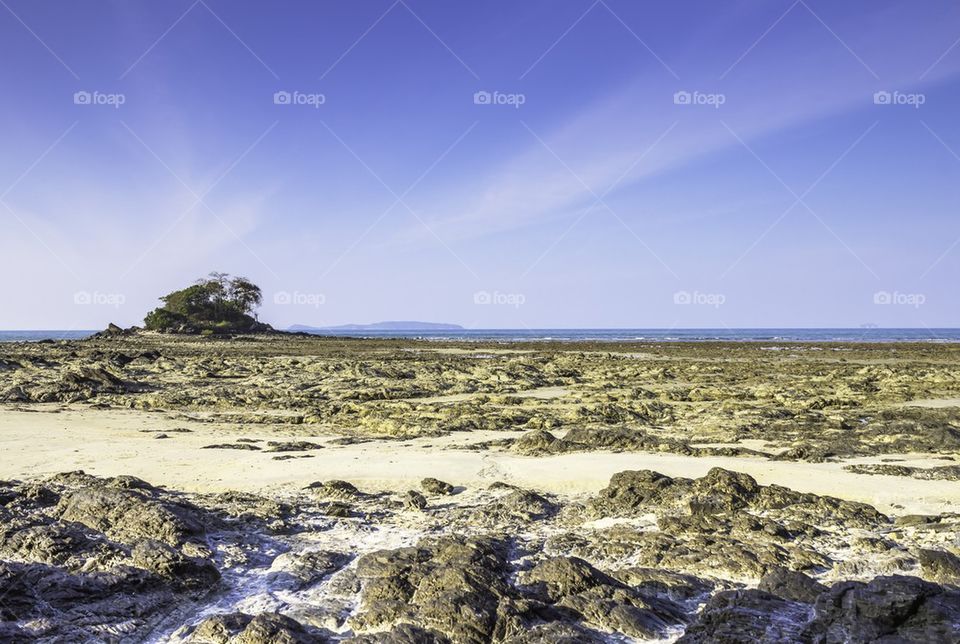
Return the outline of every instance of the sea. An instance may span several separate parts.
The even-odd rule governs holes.
[[[458,330],[314,330],[311,334],[336,337],[420,339],[442,341],[488,341],[503,342],[546,341],[569,342],[583,341],[600,342],[696,342],[717,341],[784,342],[866,342],[870,343],[899,342],[930,342],[951,343],[960,342],[960,329],[956,328],[782,328],[724,329],[480,329]],[[11,342],[82,339],[96,332],[89,330],[22,330],[18,331],[0,331],[0,342]]]

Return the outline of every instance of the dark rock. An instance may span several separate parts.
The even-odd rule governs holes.
[[[600,633],[577,624],[558,621],[541,624],[526,629],[521,633],[504,640],[505,644],[605,644],[611,640]]]
[[[223,615],[216,615],[206,619],[193,629],[187,641],[196,644],[321,644],[325,639],[308,631],[303,625],[293,619],[277,613],[262,613],[254,617],[243,613],[232,613]]]
[[[283,442],[269,441],[267,452],[296,452],[323,449],[323,445],[307,441],[293,441]]]
[[[676,644],[752,643],[775,644],[805,642],[801,637],[803,627],[812,612],[810,606],[804,603],[789,601],[760,590],[739,590],[735,591],[723,591],[713,596],[700,611],[695,621],[685,632]]]
[[[308,485],[306,489],[310,490],[315,496],[323,498],[352,499],[362,496],[362,493],[353,485],[345,481],[339,480],[332,480],[324,482],[315,482]]]
[[[248,443],[241,443],[229,443],[213,444],[204,446],[200,449],[228,449],[237,450],[258,451],[262,449],[259,446]]]
[[[545,599],[563,610],[571,612],[589,624],[633,637],[651,638],[662,637],[671,629],[687,623],[684,612],[680,606],[667,599],[657,597],[653,594],[645,595],[595,568],[582,559],[567,557],[558,557],[544,561],[520,576],[521,583],[539,588]]]
[[[506,495],[472,511],[468,512],[468,521],[474,526],[498,527],[502,529],[511,526],[526,526],[533,522],[548,519],[556,515],[559,509],[557,504],[543,496],[528,490],[518,489]]]
[[[544,430],[534,430],[525,433],[514,442],[512,448],[516,451],[522,454],[534,455],[548,452],[550,448],[557,440],[555,436],[549,432]]]
[[[860,582],[839,582],[819,597],[815,605],[816,615],[805,631],[805,636],[816,642],[847,642],[855,644],[879,641],[892,642],[960,642],[960,591],[949,589],[914,577],[900,576],[876,577],[867,584]]]
[[[423,494],[415,491],[411,490],[406,492],[403,498],[404,508],[421,511],[427,507],[427,501]]]
[[[211,586],[220,579],[220,573],[210,559],[186,556],[180,551],[162,542],[151,539],[145,539],[138,542],[132,550],[131,554],[134,565],[154,573],[175,585],[190,589],[197,589]]]
[[[357,574],[362,583],[361,609],[351,620],[352,627],[361,633],[378,630],[396,623],[411,622],[428,629],[440,632],[454,642],[469,644],[490,642],[496,632],[505,632],[519,609],[508,608],[511,591],[507,580],[506,545],[496,540],[458,537],[442,537],[435,540],[423,540],[415,547],[376,552],[362,556],[357,565]]]
[[[960,585],[960,558],[947,551],[927,549],[921,549],[918,554],[918,559],[924,577],[929,580],[941,583]]]
[[[428,477],[421,481],[421,487],[425,493],[436,495],[450,495],[454,494],[455,488],[450,484],[437,479]]]
[[[813,603],[822,592],[826,591],[827,587],[801,572],[791,570],[778,566],[772,568],[761,578],[758,588],[786,600],[808,603]]]
[[[60,520],[76,522],[103,533],[116,540],[128,544],[132,544],[142,539],[157,539],[174,546],[190,539],[202,537],[206,529],[204,516],[199,509],[188,503],[163,500],[144,491],[119,489],[100,486],[90,486],[63,497],[54,512]]]
[[[388,631],[360,635],[344,640],[344,644],[450,644],[452,640],[437,632],[428,630],[402,622]]]

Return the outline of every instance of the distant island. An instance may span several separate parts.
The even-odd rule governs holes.
[[[288,327],[287,331],[298,332],[325,331],[454,331],[465,330],[462,326],[455,324],[412,321],[384,321],[368,324],[351,324],[323,327],[315,327],[303,325],[295,325]]]

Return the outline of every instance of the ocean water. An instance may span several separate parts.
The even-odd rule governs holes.
[[[398,338],[440,340],[517,342],[522,341],[666,342],[679,341],[832,342],[960,342],[960,329],[878,328],[786,329],[487,329],[424,331],[318,330],[310,333],[322,336],[369,338]],[[82,339],[96,332],[88,330],[20,330],[16,331],[0,331],[0,342],[11,342]]]
[[[903,341],[926,342],[960,342],[960,329],[919,329],[915,328],[895,329],[865,328],[845,329],[723,329],[515,329],[419,331],[379,331],[361,330],[311,331],[315,335],[367,338],[411,338],[441,340],[461,340],[514,342],[519,341],[582,341],[609,342],[734,341],[833,342],[894,342]]]
[[[72,340],[86,338],[97,332],[90,330],[14,330],[4,331],[0,330],[0,342],[16,342],[50,340]]]

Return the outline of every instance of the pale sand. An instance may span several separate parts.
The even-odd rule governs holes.
[[[417,487],[420,480],[429,475],[462,486],[486,485],[498,480],[561,495],[591,494],[606,486],[612,474],[627,469],[651,469],[673,476],[698,477],[717,466],[750,474],[763,484],[779,484],[796,490],[866,502],[889,514],[938,513],[960,511],[960,482],[928,481],[904,477],[855,474],[843,471],[841,463],[772,462],[761,458],[692,457],[670,454],[589,452],[547,457],[525,457],[499,452],[449,449],[481,441],[518,435],[510,432],[474,432],[405,441],[378,441],[346,446],[333,446],[310,452],[311,458],[277,461],[267,452],[199,448],[214,443],[234,442],[238,438],[270,440],[311,440],[323,444],[335,437],[317,434],[308,426],[239,426],[171,419],[164,414],[124,410],[100,410],[78,407],[51,414],[55,406],[35,405],[32,412],[0,407],[0,479],[20,479],[79,469],[98,475],[134,475],[155,484],[189,492],[247,491],[252,492],[280,492],[296,489],[316,480],[343,479],[356,483],[361,489],[401,491]],[[951,463],[925,455],[896,455],[897,464],[930,467]],[[143,429],[169,432],[170,439],[156,439]],[[850,463],[879,463],[884,457],[851,459]],[[191,433],[172,433],[177,427],[188,427]]]
[[[910,407],[939,408],[960,407],[960,398],[945,398],[943,399],[927,399],[908,401],[903,406]]]

